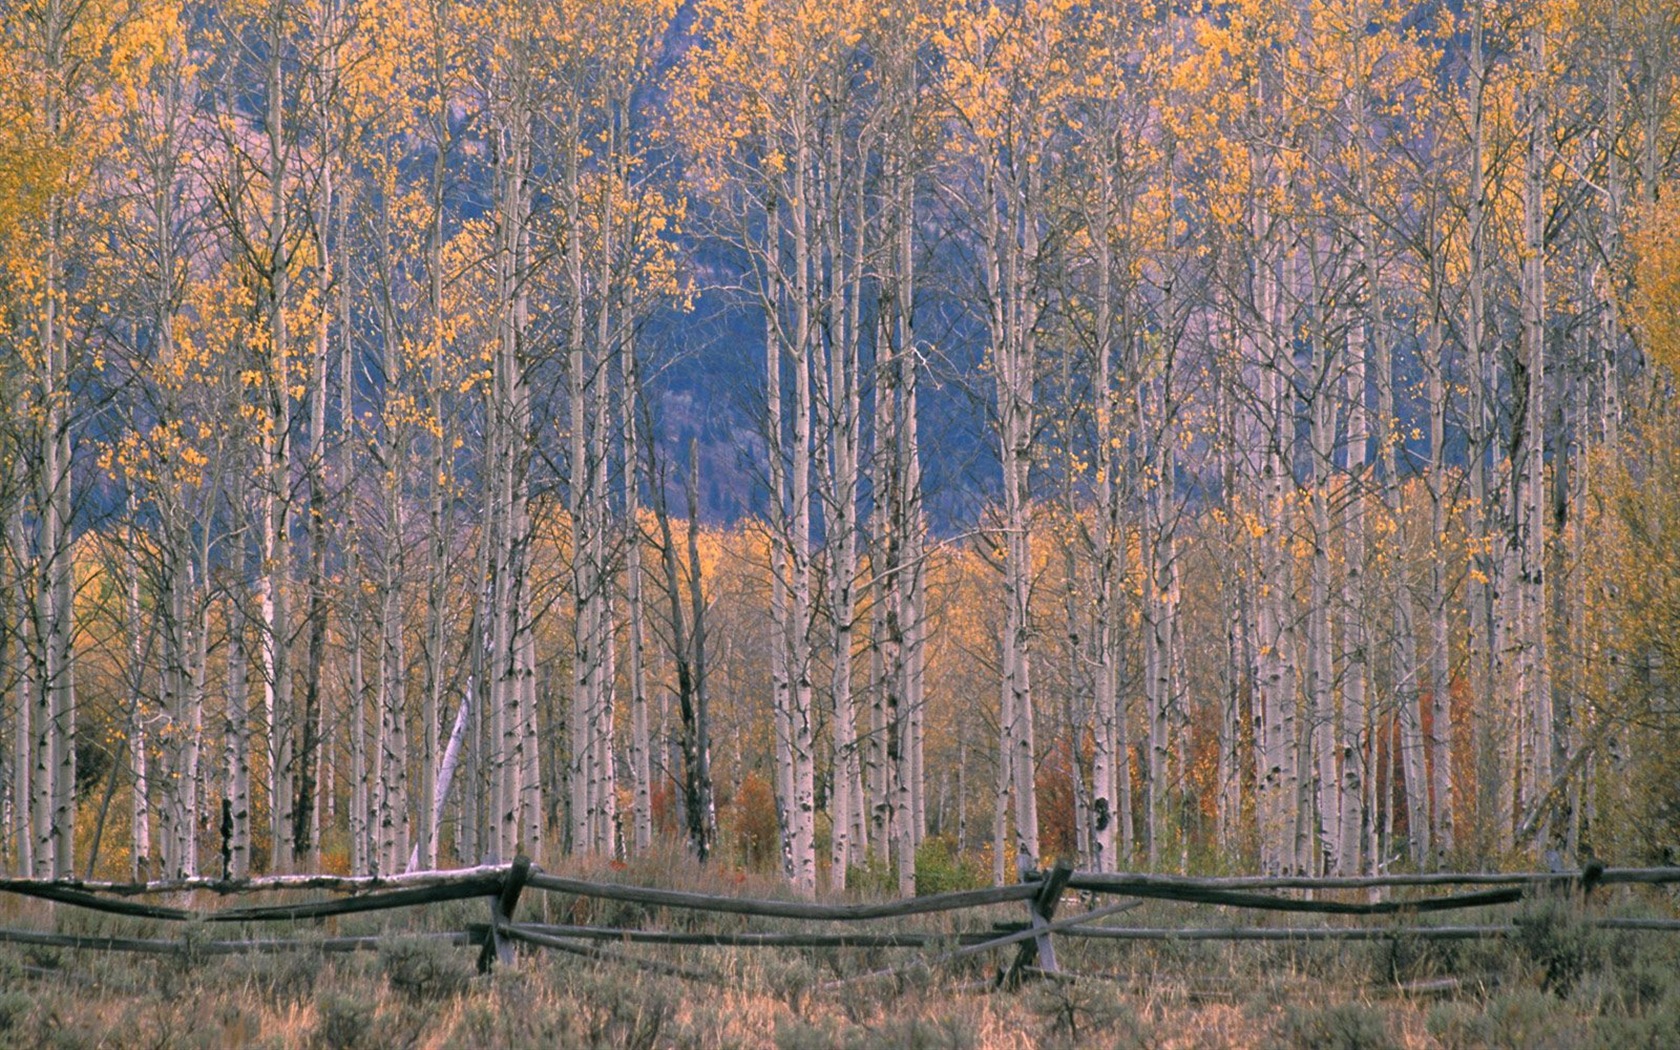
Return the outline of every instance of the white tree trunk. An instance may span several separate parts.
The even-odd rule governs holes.
[[[1529,32],[1529,78],[1524,104],[1528,125],[1528,148],[1524,163],[1523,232],[1521,313],[1524,368],[1522,435],[1512,437],[1522,454],[1511,465],[1516,500],[1513,544],[1516,550],[1519,619],[1514,628],[1519,634],[1517,697],[1525,730],[1522,794],[1518,801],[1524,825],[1536,827],[1535,855],[1552,845],[1554,830],[1545,819],[1535,820],[1531,814],[1551,785],[1557,740],[1547,624],[1545,481],[1546,368],[1545,361],[1546,286],[1545,273],[1545,183],[1550,156],[1547,144],[1551,131],[1546,93],[1546,41],[1544,24],[1537,23]]]

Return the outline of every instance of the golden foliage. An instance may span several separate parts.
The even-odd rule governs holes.
[[[1641,210],[1629,240],[1634,259],[1631,314],[1642,336],[1645,349],[1652,360],[1672,370],[1680,371],[1680,186],[1673,189]]]

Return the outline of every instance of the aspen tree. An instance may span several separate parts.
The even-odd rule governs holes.
[[[333,340],[340,336],[345,319],[335,316],[343,300],[337,291],[344,225],[340,220],[343,172],[352,125],[348,118],[344,66],[355,59],[346,53],[352,17],[346,0],[321,0],[306,11],[308,61],[303,77],[312,147],[305,162],[312,190],[306,203],[311,252],[313,316],[308,318],[310,345],[304,368],[306,428],[302,467],[307,491],[305,538],[307,542],[304,594],[305,645],[292,834],[294,854],[308,871],[319,868],[324,710],[322,691],[328,612],[326,587],[329,432],[328,395]]]
[[[1264,16],[1244,22],[1242,34],[1222,34],[1202,62],[1228,55],[1242,79],[1217,71],[1208,89],[1233,94],[1235,127],[1210,129],[1216,138],[1209,146],[1221,160],[1221,182],[1209,204],[1213,219],[1232,225],[1230,244],[1237,256],[1233,323],[1239,357],[1236,374],[1240,376],[1237,449],[1249,511],[1250,558],[1255,567],[1251,618],[1255,626],[1255,769],[1261,869],[1272,872],[1305,870],[1310,836],[1310,736],[1300,718],[1300,628],[1296,611],[1291,510],[1295,435],[1293,365],[1289,336],[1291,328],[1288,173],[1279,154],[1255,134],[1273,114],[1283,87],[1277,54],[1285,31]]]
[[[624,443],[623,493],[625,528],[627,532],[624,572],[627,631],[628,682],[630,706],[630,737],[628,753],[632,795],[632,852],[645,854],[653,844],[653,746],[648,701],[649,678],[647,673],[643,551],[644,547],[641,494],[641,444],[644,438],[636,415],[640,397],[640,373],[633,348],[629,347],[621,355],[621,416],[619,422]]]
[[[645,306],[635,291],[650,276],[642,271],[650,199],[644,195],[641,91],[648,84],[657,48],[674,9],[662,0],[648,4],[582,5],[561,14],[573,30],[564,35],[551,72],[561,104],[552,113],[560,156],[556,191],[561,244],[560,291],[567,308],[565,320],[569,461],[567,508],[571,536],[573,631],[570,782],[573,848],[609,854],[618,848],[616,741],[617,619],[614,605],[617,571],[628,542],[629,527],[615,503],[624,489],[611,483],[615,461],[633,483],[637,461],[617,454],[621,413],[613,403],[626,395],[613,384],[628,367],[618,358],[634,352],[633,331]]]
[[[613,543],[621,548],[630,715],[629,764],[632,799],[632,830],[626,844],[640,853],[652,845],[653,744],[647,694],[645,601],[643,595],[642,445],[653,441],[638,415],[642,404],[639,329],[658,304],[683,303],[687,293],[679,283],[672,241],[686,214],[685,202],[669,197],[649,168],[638,126],[627,116],[632,94],[639,92],[652,44],[672,14],[669,7],[658,3],[637,15],[642,51],[619,83],[619,149],[613,156],[612,190],[603,194],[605,203],[620,212],[617,250],[604,255],[603,271],[615,292],[603,309],[612,312],[603,342],[618,356],[617,418],[622,492],[621,518],[613,527]],[[597,431],[605,437],[611,407],[604,398],[597,406]],[[691,604],[696,616],[696,638],[704,642],[703,604]],[[613,733],[602,733],[601,748],[613,747]],[[711,814],[710,789],[705,789],[703,810]],[[691,485],[698,489],[698,476],[690,476]]]
[[[1428,665],[1432,726],[1429,740],[1432,790],[1431,839],[1436,854],[1428,862],[1440,868],[1457,845],[1456,795],[1452,741],[1452,693],[1448,571],[1444,559],[1431,559],[1428,577],[1429,660]],[[1446,468],[1446,429],[1448,398],[1445,377],[1445,307],[1441,290],[1440,266],[1432,256],[1426,260],[1429,311],[1423,361],[1427,387],[1430,455],[1426,480],[1430,506],[1429,537],[1433,544],[1444,545],[1447,539],[1448,483]],[[1432,233],[1436,213],[1432,206],[1425,230]]]
[[[423,212],[424,189],[406,186],[399,175],[423,148],[430,81],[424,63],[435,47],[451,54],[442,23],[425,26],[432,9],[419,4],[361,8],[328,3],[316,12],[321,42],[310,71],[311,107],[318,143],[307,159],[315,170],[310,207],[320,308],[314,319],[309,409],[327,419],[329,370],[338,362],[335,447],[312,445],[305,475],[310,487],[312,515],[330,504],[344,526],[338,552],[348,586],[340,599],[341,634],[345,636],[347,704],[338,714],[348,725],[350,854],[353,869],[389,875],[415,866],[428,847],[438,719],[433,690],[434,648],[422,648],[426,679],[418,722],[413,719],[411,517],[427,428],[418,373],[429,364],[428,311],[418,270],[436,262]],[[357,371],[378,377],[361,396]],[[312,437],[326,436],[321,426],[311,426]]]
[[[1228,325],[1218,316],[1226,311],[1216,299],[1212,304],[1215,346],[1209,347],[1213,358],[1213,423],[1218,439],[1215,458],[1226,506],[1221,509],[1218,556],[1227,558],[1240,567],[1221,588],[1225,660],[1217,771],[1220,787],[1218,840],[1223,848],[1234,853],[1242,839],[1238,836],[1245,799],[1257,796],[1256,762],[1244,762],[1245,717],[1252,718],[1257,655],[1254,651],[1254,626],[1248,615],[1253,572],[1240,555],[1249,544],[1245,510],[1239,502],[1243,494],[1235,446],[1237,409],[1231,380],[1226,374],[1234,358],[1228,339]]]
[[[24,383],[23,361],[9,357],[0,362],[0,388],[7,394],[0,412],[0,557],[0,687],[6,691],[0,698],[0,861],[11,871],[28,874],[32,869],[30,730],[31,704],[26,643],[27,596],[22,567],[24,563],[23,528],[25,473],[22,420],[11,395]],[[21,219],[42,203],[49,180],[41,177],[49,166],[50,149],[43,145],[39,131],[23,121],[0,121],[0,207],[0,241],[12,255]],[[22,112],[30,93],[23,71],[24,50],[15,34],[0,34],[0,106],[10,113]]]
[[[1345,656],[1340,760],[1341,838],[1347,856],[1363,856],[1363,865],[1340,863],[1341,871],[1372,870],[1382,860],[1375,842],[1374,742],[1378,719],[1368,695],[1373,637],[1365,624],[1371,591],[1365,585],[1368,563],[1365,486],[1359,475],[1365,471],[1369,443],[1375,436],[1385,529],[1392,529],[1402,552],[1410,548],[1409,514],[1404,502],[1398,450],[1405,434],[1395,409],[1395,390],[1401,381],[1394,371],[1392,326],[1386,301],[1391,292],[1384,282],[1383,230],[1378,217],[1393,198],[1379,190],[1372,158],[1377,135],[1375,108],[1394,97],[1394,80],[1409,76],[1413,59],[1398,46],[1391,29],[1373,47],[1357,27],[1375,19],[1388,28],[1397,16],[1387,7],[1357,2],[1334,27],[1337,64],[1346,70],[1339,103],[1346,115],[1351,190],[1355,195],[1351,232],[1357,244],[1359,316],[1349,320],[1347,471],[1352,491],[1346,503],[1342,645]],[[1415,603],[1402,565],[1391,574],[1390,677],[1403,733],[1405,787],[1415,861],[1427,857],[1430,826],[1427,755],[1421,727]],[[1374,427],[1366,404],[1368,372],[1373,372],[1377,399]]]
[[[1523,168],[1521,300],[1522,362],[1513,372],[1514,394],[1522,399],[1512,423],[1511,481],[1513,496],[1511,544],[1517,566],[1514,590],[1518,612],[1517,695],[1525,728],[1523,783],[1513,816],[1520,816],[1534,806],[1536,788],[1552,781],[1554,723],[1550,652],[1547,638],[1545,561],[1546,555],[1544,472],[1546,429],[1546,199],[1547,168],[1551,162],[1546,11],[1542,7],[1527,33],[1527,76],[1523,105],[1527,140]]]
[[[1116,870],[1131,859],[1132,813],[1128,723],[1123,685],[1126,659],[1127,533],[1124,508],[1130,492],[1125,451],[1131,432],[1123,401],[1130,378],[1140,289],[1134,276],[1139,262],[1138,227],[1153,217],[1145,213],[1148,171],[1156,144],[1150,141],[1142,109],[1161,71],[1147,68],[1133,83],[1127,50],[1143,29],[1128,12],[1118,12],[1096,23],[1080,67],[1091,85],[1086,102],[1083,176],[1089,197],[1084,218],[1090,244],[1092,386],[1089,400],[1094,421],[1093,560],[1092,608],[1093,686],[1091,821],[1093,866],[1099,871]],[[1161,225],[1162,248],[1174,238],[1169,222]]]
[[[367,427],[366,440],[381,480],[368,553],[375,555],[383,578],[374,609],[381,639],[400,638],[404,653],[418,645],[419,675],[410,660],[401,669],[398,703],[404,722],[413,721],[411,693],[419,691],[417,732],[397,750],[406,754],[404,783],[385,787],[409,814],[409,844],[380,863],[431,868],[438,864],[440,813],[448,790],[439,736],[449,728],[459,756],[461,723],[442,724],[454,674],[446,646],[459,611],[452,605],[451,542],[456,517],[448,506],[459,490],[454,471],[460,401],[474,387],[460,345],[482,332],[462,310],[487,310],[487,297],[445,292],[467,269],[471,250],[451,241],[448,195],[460,175],[453,169],[458,133],[450,112],[467,104],[465,85],[477,10],[422,3],[359,12],[344,74],[353,171],[367,174],[340,194],[340,223],[357,193],[357,222],[346,232],[368,247],[369,297],[380,335],[377,372],[383,381],[364,422],[356,418],[352,377],[354,332],[343,341],[340,419],[346,429]],[[362,842],[382,815],[368,812],[373,783],[363,743],[352,740],[353,810],[361,809]],[[346,452],[340,454],[341,485],[354,486],[362,464]],[[415,589],[424,591],[424,620],[415,624],[406,608]],[[424,558],[414,557],[413,521],[424,514]],[[351,653],[352,678],[361,677],[360,624],[349,629],[359,648]],[[351,532],[350,562],[362,565],[361,541]],[[360,594],[351,593],[347,615],[363,616]],[[417,589],[409,578],[420,565],[425,584]],[[350,282],[343,282],[346,310],[352,309]],[[365,713],[351,733],[365,738]],[[375,742],[384,748],[395,743],[388,735]],[[354,498],[345,491],[346,506],[354,511]],[[394,600],[396,619],[386,615]]]
[[[202,449],[215,424],[192,410],[197,386],[216,386],[193,347],[176,343],[186,284],[188,243],[197,231],[189,213],[193,190],[187,168],[193,137],[195,83],[181,12],[165,6],[129,25],[123,63],[113,70],[138,103],[124,112],[115,149],[130,177],[111,187],[128,206],[118,208],[141,275],[135,298],[145,316],[153,355],[149,361],[136,357],[131,366],[148,389],[162,426],[135,417],[130,427],[155,427],[149,438],[131,430],[129,438],[152,445],[146,452],[135,443],[111,452],[128,463],[127,558],[132,704],[129,749],[133,764],[134,870],[144,873],[151,858],[148,721],[161,724],[163,805],[159,812],[162,863],[166,874],[195,870],[195,858],[180,837],[197,819],[195,799],[180,792],[193,789],[198,738],[191,726],[202,721],[203,694],[183,689],[183,674],[196,663],[184,614],[201,604],[208,607],[208,549],[195,574],[191,568],[195,533],[207,544],[220,496],[212,478],[196,476],[210,465]],[[161,645],[157,693],[147,694],[147,637]],[[160,603],[143,619],[140,601],[142,579]],[[156,523],[144,542],[138,527],[143,498]],[[198,418],[197,434],[170,427]],[[202,502],[195,508],[191,491],[202,486]]]
[[[36,593],[35,628],[41,651],[38,676],[36,782],[36,874],[64,877],[73,872],[76,715],[70,635],[73,629],[72,585],[69,544],[70,490],[70,418],[67,394],[70,367],[65,265],[65,201],[56,197],[48,202],[38,336],[40,342],[39,403],[43,411],[40,478],[37,500],[40,521],[37,548],[42,554]],[[40,26],[46,79],[43,115],[48,135],[61,142],[70,121],[75,87],[70,81],[69,38],[74,27],[63,4],[49,3]]]
[[[697,548],[697,524],[690,515],[688,543],[690,555],[687,568],[688,603],[684,602],[681,559],[674,537],[667,500],[667,479],[659,467],[655,442],[646,443],[650,500],[655,521],[665,601],[669,612],[670,648],[676,675],[676,691],[681,729],[675,742],[681,756],[684,809],[688,846],[698,860],[704,863],[712,854],[716,838],[710,751],[710,730],[706,675],[707,657],[705,623],[706,606]],[[690,485],[690,510],[698,511],[698,495]],[[639,409],[647,416],[646,400],[640,400]],[[697,480],[697,460],[689,481]],[[772,645],[772,658],[783,650]]]
[[[15,406],[7,468],[18,485],[7,529],[19,585],[14,595],[17,719],[14,799],[23,800],[30,842],[18,852],[36,876],[69,877],[74,865],[78,713],[72,544],[77,505],[74,432],[83,422],[78,392],[101,364],[95,349],[102,247],[92,209],[102,165],[109,159],[121,89],[113,81],[111,40],[121,36],[128,12],[116,4],[47,1],[17,9],[4,28],[4,70],[9,76],[7,138],[22,148],[5,162],[7,174],[25,186],[3,207],[7,255],[0,274],[7,309],[5,339],[17,369],[6,390]]]
[[[447,603],[451,522],[445,504],[452,489],[451,446],[455,432],[450,425],[450,326],[444,295],[446,198],[451,185],[449,166],[455,143],[450,110],[458,95],[461,59],[449,42],[462,35],[461,23],[451,18],[451,6],[435,0],[424,9],[422,25],[429,38],[416,77],[422,100],[421,124],[433,155],[427,192],[426,265],[427,355],[423,391],[430,418],[430,453],[426,479],[428,539],[426,628],[424,653],[426,672],[422,716],[421,822],[410,868],[436,869],[439,858],[440,821],[454,766],[447,757],[459,754],[466,704],[464,696],[444,753],[438,753],[437,743],[448,678],[446,640],[453,622]]]
[[[873,95],[862,100],[864,127],[870,129],[848,174],[851,203],[837,199],[830,207],[834,232],[839,233],[845,206],[855,211],[845,252],[846,280],[832,282],[831,299],[845,302],[851,312],[840,354],[831,353],[832,389],[843,391],[839,419],[832,419],[826,504],[836,525],[854,520],[858,486],[857,449],[872,440],[869,566],[873,576],[871,648],[879,663],[878,681],[872,691],[868,736],[859,741],[850,677],[851,632],[839,615],[856,602],[850,579],[858,571],[854,540],[830,535],[831,616],[835,617],[833,655],[835,823],[833,862],[837,876],[870,849],[894,859],[901,893],[914,893],[916,852],[927,829],[925,755],[926,711],[926,542],[920,438],[920,378],[924,365],[917,335],[919,192],[937,140],[931,101],[919,59],[930,25],[927,11],[915,7],[872,23],[868,45],[874,60]],[[865,422],[860,409],[867,382],[860,363],[867,260],[880,254],[873,346],[874,419]],[[870,152],[878,154],[881,176],[873,188],[859,172],[870,169]],[[859,437],[863,423],[872,422],[872,434]]]
[[[346,158],[363,178],[345,187],[338,207],[348,251],[365,251],[369,325],[379,338],[364,364],[382,380],[361,414],[347,373],[340,394],[343,447],[366,447],[366,462],[344,453],[338,457],[348,508],[365,470],[371,495],[364,534],[350,534],[348,558],[359,571],[375,579],[364,614],[361,593],[349,594],[352,644],[352,810],[360,827],[358,846],[369,866],[387,873],[437,865],[441,711],[447,674],[442,634],[449,611],[442,606],[450,576],[443,549],[449,529],[440,504],[451,485],[443,450],[452,433],[442,387],[459,367],[445,341],[449,306],[441,291],[452,261],[446,253],[444,195],[450,183],[451,130],[438,111],[459,99],[463,26],[433,4],[364,11],[352,29],[342,76],[346,105]],[[374,753],[369,766],[363,638],[377,646],[374,667]],[[413,525],[424,493],[424,558],[420,558]],[[347,372],[356,367],[353,337],[346,337],[339,356]],[[424,620],[413,623],[414,591],[424,590]],[[427,174],[410,185],[402,175],[411,163]],[[413,580],[417,564],[426,577],[423,586]],[[349,288],[344,309],[356,309]],[[414,635],[420,635],[416,674]]]
[[[605,359],[604,333],[609,322],[605,301],[597,308],[598,326],[592,348],[587,320],[585,207],[582,162],[587,118],[580,104],[561,108],[559,135],[561,154],[560,194],[567,307],[567,394],[569,405],[569,460],[568,511],[572,545],[573,655],[569,730],[571,753],[568,771],[573,849],[589,852],[609,852],[612,842],[603,840],[603,830],[610,827],[610,798],[603,797],[599,756],[607,679],[608,641],[603,614],[608,582],[601,556],[606,510],[600,498],[606,467],[602,435],[595,426],[595,403],[605,403],[605,360],[592,360],[588,350]],[[604,261],[613,232],[604,191],[598,232]],[[582,55],[561,54],[561,67],[585,63]],[[578,34],[578,50],[587,45],[588,28]]]
[[[534,205],[538,110],[544,103],[540,53],[555,31],[551,12],[516,0],[478,13],[475,63],[479,94],[484,107],[492,183],[487,270],[491,284],[486,341],[489,347],[483,389],[487,428],[482,476],[486,511],[481,542],[485,551],[477,618],[485,639],[483,712],[489,733],[489,810],[483,823],[490,840],[480,851],[490,858],[510,858],[518,847],[539,860],[544,848],[543,792],[537,730],[531,547],[535,537],[530,491],[533,456],[533,411],[530,369],[537,346],[526,343],[532,320]]]
[[[778,797],[789,877],[803,894],[815,892],[816,726],[815,689],[819,554],[828,564],[833,635],[831,689],[841,768],[841,839],[850,840],[855,832],[851,742],[844,738],[855,724],[850,678],[861,418],[859,353],[862,337],[862,167],[849,125],[861,60],[858,46],[869,23],[864,7],[816,8],[801,3],[775,3],[745,11],[723,3],[703,6],[699,27],[704,46],[692,53],[676,104],[700,186],[717,206],[718,232],[749,257],[751,290],[766,325],[766,435],[770,459],[773,548],[772,628],[784,651],[773,658],[778,760]],[[852,849],[842,840],[836,856]]]
[[[260,454],[251,477],[251,518],[258,556],[256,587],[258,662],[263,684],[264,770],[272,864],[277,871],[292,871],[301,859],[296,854],[299,723],[293,704],[292,640],[292,481],[299,400],[298,317],[303,288],[293,284],[307,230],[296,192],[302,167],[300,103],[303,91],[297,68],[309,43],[307,31],[289,5],[277,3],[223,11],[206,27],[207,39],[219,54],[208,67],[207,123],[214,128],[219,148],[212,156],[212,194],[229,251],[253,293],[247,309],[256,320],[248,340],[254,359],[245,374]],[[256,84],[254,112],[241,108],[246,84]]]
[[[128,500],[127,556],[123,559],[127,585],[125,597],[125,624],[130,634],[128,679],[125,684],[130,692],[130,714],[126,731],[133,772],[131,811],[130,877],[138,882],[149,876],[152,851],[150,794],[148,771],[148,743],[146,717],[142,701],[144,648],[140,602],[140,571],[136,554],[138,537],[132,523],[138,509],[134,495],[130,493]]]
[[[245,508],[249,499],[241,473],[236,468],[231,477],[226,498],[230,543],[228,566],[233,586],[223,599],[228,632],[224,671],[225,683],[223,732],[226,793],[232,818],[232,826],[227,844],[230,852],[228,872],[231,878],[244,878],[252,874],[251,720],[250,715],[250,617],[242,590],[248,574]],[[353,871],[364,871],[366,867],[353,864]],[[352,834],[357,830],[352,821]]]
[[[1400,231],[1412,264],[1399,272],[1416,276],[1419,289],[1415,307],[1421,332],[1418,356],[1429,450],[1422,479],[1428,502],[1426,548],[1445,549],[1451,538],[1449,529],[1458,511],[1455,491],[1463,482],[1450,470],[1447,443],[1451,413],[1449,382],[1450,268],[1454,246],[1448,209],[1454,187],[1438,173],[1453,164],[1458,146],[1448,141],[1404,146],[1391,137],[1387,143],[1406,164],[1404,192],[1415,202],[1415,226]],[[1426,739],[1429,776],[1429,855],[1416,857],[1425,866],[1440,866],[1457,846],[1455,820],[1457,810],[1452,704],[1454,654],[1452,565],[1442,557],[1429,558],[1423,600],[1427,627],[1422,637],[1427,653],[1417,660],[1418,673],[1428,690],[1431,727]],[[1390,457],[1396,461],[1391,501],[1399,500],[1398,454],[1402,446],[1401,422],[1393,407],[1403,381],[1389,345],[1389,367],[1378,364],[1379,415],[1390,420],[1390,433],[1381,452],[1386,474]],[[1413,117],[1420,126],[1431,126],[1453,102],[1439,90],[1418,92],[1411,100]],[[1426,37],[1412,54],[1412,61],[1441,61],[1440,42]],[[1396,592],[1404,585],[1400,566],[1394,566]],[[1397,653],[1391,661],[1398,679],[1403,655]],[[1421,851],[1424,837],[1414,830],[1411,841]],[[1409,125],[1401,123],[1395,132],[1405,134]],[[1365,163],[1375,163],[1375,149]]]
[[[13,622],[8,624],[9,676],[13,692],[12,742],[9,827],[15,850],[17,873],[34,874],[33,779],[32,758],[35,737],[32,728],[35,682],[28,649],[28,592],[24,572],[14,570],[7,587],[6,599]],[[15,495],[5,524],[9,561],[21,565],[25,545],[23,500]],[[21,487],[18,476],[23,471],[8,469],[7,485]]]
[[[1470,623],[1469,672],[1470,687],[1477,704],[1475,754],[1479,822],[1494,833],[1495,846],[1501,845],[1499,827],[1510,825],[1507,784],[1510,780],[1503,753],[1510,738],[1509,727],[1496,698],[1495,664],[1501,643],[1496,634],[1496,607],[1504,573],[1490,550],[1493,520],[1489,501],[1498,481],[1489,477],[1493,434],[1492,403],[1498,379],[1491,372],[1491,352],[1487,342],[1488,250],[1488,202],[1490,190],[1487,95],[1490,85],[1487,51],[1487,5],[1479,0],[1471,9],[1467,93],[1470,177],[1465,207],[1469,238],[1465,329],[1469,395],[1466,410],[1473,558],[1467,590]]]
[[[1001,655],[1000,738],[994,877],[1002,882],[1005,829],[1012,824],[1016,860],[1023,871],[1038,867],[1040,847],[1036,783],[1036,744],[1033,678],[1031,471],[1036,423],[1035,393],[1049,254],[1045,242],[1045,187],[1059,158],[1053,136],[1057,113],[1066,100],[1066,59],[1060,54],[1072,15],[1062,4],[1034,2],[1009,11],[958,4],[948,10],[935,40],[945,60],[941,89],[953,118],[951,173],[960,180],[960,204],[972,226],[981,281],[970,306],[986,326],[987,366],[993,377],[995,422],[1002,473],[1002,504],[993,542],[1002,555],[1004,620],[998,639]]]
[[[158,25],[157,66],[166,68],[153,79],[144,70],[131,70],[148,102],[120,148],[135,179],[130,230],[142,240],[134,246],[143,283],[137,294],[149,316],[149,360],[136,345],[131,366],[136,385],[148,391],[121,437],[104,454],[105,465],[131,488],[129,528],[136,528],[144,508],[146,533],[128,551],[136,578],[132,621],[136,633],[140,629],[139,582],[153,600],[146,618],[156,662],[149,675],[136,668],[136,712],[142,714],[141,698],[151,701],[143,716],[157,724],[159,797],[157,857],[166,878],[196,875],[198,810],[211,592],[209,580],[222,483],[231,453],[220,397],[222,370],[215,355],[230,349],[184,321],[188,238],[195,232],[176,215],[187,192],[182,170],[189,145],[185,122],[191,94],[179,24]],[[142,735],[135,742],[137,795],[148,750]],[[203,298],[191,305],[214,317],[219,311]],[[155,682],[155,692],[147,694],[143,681]]]
[[[275,1],[262,16],[261,29],[266,50],[264,84],[267,205],[261,220],[265,236],[253,261],[268,285],[264,313],[267,365],[262,371],[264,411],[262,482],[259,486],[262,570],[258,583],[268,749],[271,856],[276,871],[294,871],[296,721],[292,706],[290,585],[291,567],[292,361],[292,331],[289,316],[291,254],[295,245],[288,185],[295,158],[288,117],[290,88],[285,69],[289,27],[284,6]]]
[[[135,551],[149,601],[143,611],[156,662],[147,672],[158,762],[149,776],[158,786],[156,858],[165,877],[196,875],[203,799],[227,799],[234,821],[228,840],[230,872],[249,872],[250,728],[246,706],[247,630],[241,583],[245,565],[243,486],[252,436],[243,407],[253,333],[250,296],[235,264],[189,281],[184,255],[147,258],[142,270],[155,265],[170,273],[173,293],[155,302],[170,307],[159,318],[153,358],[139,361],[131,389],[146,394],[119,441],[103,457],[107,467],[137,489],[136,510],[149,535]],[[215,726],[226,750],[221,793],[213,792],[215,762],[205,757],[213,613],[217,605],[227,606],[228,653],[221,719]],[[230,598],[215,581],[223,557],[232,577]],[[161,244],[199,232],[189,226],[175,229]],[[150,228],[157,216],[137,225]]]

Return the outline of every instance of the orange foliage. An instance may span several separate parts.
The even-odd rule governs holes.
[[[775,865],[780,853],[780,830],[773,790],[767,780],[755,771],[749,771],[743,778],[729,805],[719,813],[725,836],[734,840],[738,861],[750,870],[767,870]]]
[[[1068,739],[1064,736],[1059,738],[1037,769],[1035,780],[1039,811],[1039,853],[1045,861],[1063,857],[1073,862],[1077,857],[1077,844],[1075,798],[1075,777],[1080,775]]]

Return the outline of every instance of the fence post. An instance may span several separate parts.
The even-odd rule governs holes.
[[[1037,894],[1028,903],[1031,928],[1038,931],[1044,931],[1052,921],[1062,893],[1074,870],[1065,860],[1059,860],[1048,875],[1043,878]],[[1051,934],[1040,932],[1032,939],[1021,943],[1014,961],[1008,969],[999,976],[998,986],[1013,988],[1019,984],[1025,968],[1037,961],[1040,968],[1048,972],[1059,972]]]
[[[479,957],[477,967],[479,973],[489,973],[495,965],[511,966],[515,961],[512,943],[503,935],[502,930],[511,920],[520,895],[529,875],[532,862],[528,856],[520,854],[515,859],[505,877],[500,894],[489,899],[491,911],[491,920]]]

